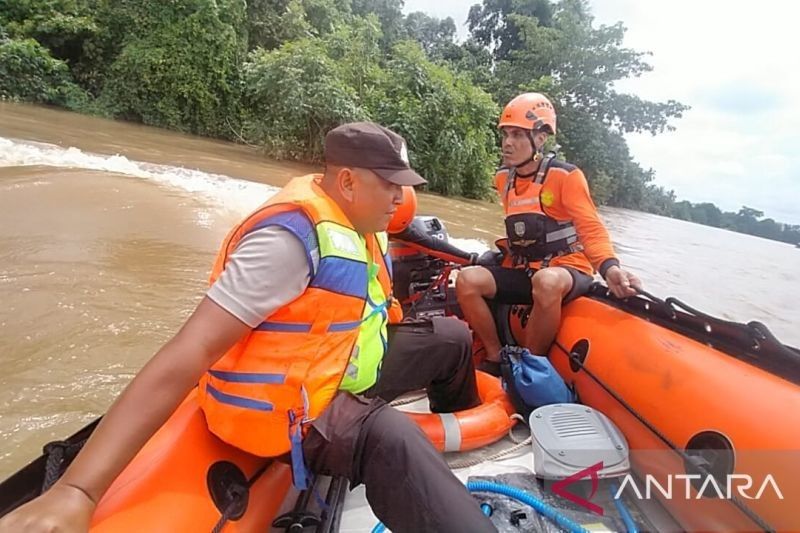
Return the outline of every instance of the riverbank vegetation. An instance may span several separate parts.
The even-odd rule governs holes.
[[[498,160],[496,121],[502,105],[521,91],[538,91],[549,95],[558,109],[560,154],[585,170],[596,202],[670,216],[790,242],[800,241],[800,226],[787,226],[762,217],[764,213],[745,207],[737,213],[722,213],[715,205],[682,202],[654,181],[654,173],[633,160],[623,135],[630,132],[660,133],[672,129],[687,107],[676,101],[652,102],[615,91],[614,82],[651,71],[646,53],[623,47],[623,24],[596,25],[586,0],[484,0],[470,8],[467,39],[458,41],[453,19],[440,20],[421,13],[403,14],[400,0],[128,0],[0,0],[0,98],[51,104],[78,111],[255,145],[270,157],[319,162],[325,130],[350,120],[374,120],[406,136],[413,165],[429,179],[429,189],[446,195],[491,198],[491,177]]]

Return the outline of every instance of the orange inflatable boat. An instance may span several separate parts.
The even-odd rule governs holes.
[[[662,300],[647,294],[620,301],[608,295],[604,286],[596,283],[588,294],[566,305],[562,313],[562,324],[548,357],[581,402],[606,415],[621,431],[628,444],[633,473],[621,486],[629,500],[655,500],[684,531],[800,531],[800,515],[794,507],[800,500],[800,351],[779,343],[763,325],[733,323],[704,314],[675,299]],[[230,447],[209,434],[192,395],[128,466],[100,503],[92,525],[92,531],[218,531],[221,523],[227,531],[265,531],[285,510],[291,483],[289,468],[282,463],[257,458]],[[438,415],[412,415],[440,450],[467,450],[496,440],[509,429],[511,407],[497,379],[478,374],[483,406],[445,417]],[[395,258],[396,290],[414,304],[412,312],[420,316],[459,313],[450,284],[442,272],[455,266],[434,258],[404,252]],[[0,516],[36,495],[59,474],[94,427],[89,426],[0,484]],[[494,313],[502,342],[514,345],[529,317],[529,307],[497,305]],[[328,497],[340,502],[342,490],[330,490]],[[324,531],[336,531],[335,522]]]
[[[621,301],[608,294],[605,286],[597,282],[589,293],[564,307],[558,336],[548,355],[564,381],[576,392],[580,402],[605,414],[619,427],[628,442],[638,485],[625,487],[634,497],[659,501],[683,529],[694,531],[800,531],[800,515],[791,502],[800,502],[800,351],[779,342],[762,323],[739,324],[709,316],[673,298],[660,299],[647,293]],[[439,273],[451,266],[427,257],[404,254],[394,263],[398,280],[409,280],[408,291],[418,314],[460,314],[450,283],[443,282]],[[494,305],[495,321],[502,344],[517,345],[530,314],[530,306]]]
[[[205,420],[193,392],[142,449],[112,485],[99,503],[92,520],[91,531],[97,533],[208,531],[224,526],[226,532],[262,532],[268,529],[283,503],[291,484],[290,467],[282,463],[253,456],[226,444],[208,432]],[[2,505],[9,510],[37,495],[45,485],[51,484],[63,468],[63,462],[69,462],[94,428],[95,422],[66,441],[47,445],[47,453],[2,483]]]
[[[779,343],[761,323],[736,324],[705,315],[672,298],[664,301],[646,295],[622,302],[607,295],[604,286],[596,285],[590,294],[565,306],[562,323],[549,357],[565,381],[578,395],[579,401],[607,415],[619,427],[630,445],[633,466],[644,481],[631,489],[640,497],[658,499],[685,530],[694,531],[800,531],[800,517],[790,502],[800,501],[800,353]],[[521,336],[522,324],[529,319],[529,308],[521,306],[497,306],[496,315],[504,342],[512,343]]]

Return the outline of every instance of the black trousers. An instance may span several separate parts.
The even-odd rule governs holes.
[[[454,412],[474,407],[480,403],[477,388],[472,353],[472,335],[465,323],[455,318],[437,317],[430,320],[389,326],[388,349],[383,361],[378,381],[374,387],[364,394],[368,397],[378,396],[389,402],[409,391],[427,389],[431,412]]]
[[[465,325],[453,319],[438,319],[429,324],[404,324],[393,327],[379,382],[365,396],[340,392],[320,417],[312,423],[303,445],[308,468],[317,474],[343,476],[349,479],[352,487],[364,482],[368,502],[376,515],[392,532],[492,532],[496,530],[463,485],[449,469],[441,454],[433,448],[422,431],[405,415],[390,407],[386,402],[405,392],[427,387],[432,409],[464,409],[478,403],[471,353],[471,338]]]

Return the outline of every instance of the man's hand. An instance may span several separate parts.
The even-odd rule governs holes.
[[[489,250],[476,257],[475,262],[471,264],[482,266],[495,266],[499,265],[502,261],[503,256],[502,252],[495,250]]]
[[[150,438],[165,422],[202,376],[229,348],[250,331],[249,327],[206,296],[178,333],[159,350],[130,383],[108,411],[60,480],[47,492],[0,520],[0,533],[32,532],[37,533],[85,533],[88,529],[95,505],[118,475]]]
[[[22,506],[0,519],[0,533],[84,533],[88,531],[92,514],[95,508],[95,504],[86,493],[77,488],[67,485],[57,483],[49,490],[39,497]]]
[[[638,290],[642,290],[642,284],[638,277],[624,270],[618,266],[614,265],[607,269],[605,279],[610,290],[617,298],[624,298],[636,295]]]

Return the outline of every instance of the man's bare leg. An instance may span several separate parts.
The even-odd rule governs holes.
[[[487,353],[487,359],[494,362],[499,362],[499,354],[501,346],[492,312],[484,298],[494,298],[497,290],[494,279],[489,270],[482,267],[471,267],[461,271],[456,280],[456,293],[458,302],[466,320],[472,329],[482,341]]]
[[[562,301],[572,288],[573,280],[568,270],[557,267],[552,267],[537,271],[532,278],[532,295],[534,304],[531,316],[525,328],[525,345],[534,355],[546,355],[556,336],[561,320],[561,313]]]

